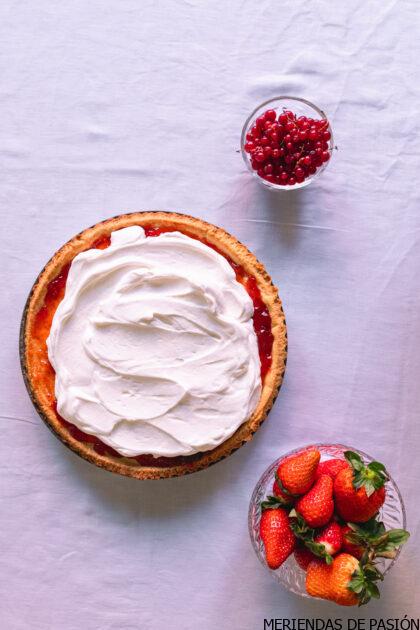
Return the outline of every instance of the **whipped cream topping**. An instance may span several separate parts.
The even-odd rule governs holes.
[[[212,449],[226,440],[252,415],[261,394],[260,362],[256,335],[253,326],[253,303],[226,259],[208,246],[179,232],[167,232],[155,237],[146,237],[142,227],[132,226],[113,232],[110,246],[104,250],[92,249],[78,254],[72,262],[67,281],[65,295],[55,313],[47,342],[49,359],[56,373],[55,390],[59,414],[83,431],[96,436],[125,456],[148,454],[171,457],[191,454]]]

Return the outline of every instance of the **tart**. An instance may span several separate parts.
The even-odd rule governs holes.
[[[23,314],[20,341],[21,365],[26,386],[35,408],[47,425],[64,444],[84,459],[110,471],[140,479],[154,479],[179,476],[203,469],[229,455],[251,439],[268,414],[279,391],[285,370],[287,350],[286,324],[278,293],[264,267],[247,248],[224,230],[199,219],[173,212],[138,212],[118,216],[97,224],[74,237],[57,252],[42,270],[29,295]],[[193,243],[193,248],[210,248],[213,257],[223,258],[223,267],[227,267],[234,283],[240,283],[247,304],[252,302],[250,324],[255,340],[255,353],[251,342],[250,357],[254,351],[259,362],[259,388],[250,413],[226,439],[207,448],[197,447],[176,442],[175,455],[142,446],[139,451],[138,440],[132,451],[115,444],[107,435],[96,432],[70,417],[60,415],[58,408],[80,408],[80,400],[71,407],[63,405],[64,394],[74,391],[73,382],[61,382],[60,360],[53,360],[57,373],[50,363],[63,309],[73,313],[79,306],[70,308],[67,303],[74,291],[74,285],[81,279],[80,268],[74,269],[73,261],[87,258],[97,260],[103,257],[112,259],[112,248],[116,248],[116,235],[127,233],[145,241],[160,238],[162,247],[171,247],[176,240],[181,241],[181,248]],[[132,353],[127,359],[118,355],[119,342],[124,351],[133,352],[126,328],[122,337],[108,336],[104,342],[100,336],[105,328],[113,325],[115,313],[103,313],[96,329],[97,337],[82,331],[90,344],[89,356],[101,355],[101,361],[114,361],[113,367],[124,364],[124,374],[133,369]],[[149,373],[156,377],[151,386],[138,390],[146,395],[145,409],[150,410],[150,416],[160,416],[159,405],[164,403],[167,392],[179,400],[175,386],[161,376],[157,364]],[[107,388],[105,398],[117,387],[118,411],[112,399],[110,417],[121,418],[121,404],[129,417],[134,404],[126,387],[114,379],[110,390],[108,368],[101,367],[105,379],[98,388],[105,384]],[[213,370],[218,365],[222,374],[225,355],[217,355],[210,363]],[[196,330],[192,330],[185,352],[197,353],[189,340],[197,338]],[[244,346],[243,330],[238,328],[240,335],[236,349],[242,351]],[[67,338],[64,355],[67,360],[72,351],[72,345]],[[143,280],[129,275],[134,291]],[[222,339],[224,334],[211,332],[209,342]],[[236,374],[248,374],[252,368],[236,367]],[[230,379],[230,396],[235,401],[235,382]],[[124,419],[123,426],[134,435],[133,424]],[[225,295],[230,300],[230,293],[222,287],[216,300]],[[227,338],[230,344],[234,335],[229,327]],[[204,368],[200,365],[192,370],[195,376]],[[202,322],[197,322],[200,331],[207,330]],[[188,311],[194,312],[195,304],[189,302]],[[143,356],[141,345],[134,356]],[[215,372],[208,382],[217,383]],[[195,286],[200,283],[195,269]],[[136,372],[133,377],[137,386],[139,378]],[[119,295],[127,289],[118,286]],[[159,343],[153,361],[159,356]],[[188,423],[184,422],[183,431],[188,430]],[[155,433],[163,427],[157,423]],[[101,415],[95,407],[95,418]],[[180,424],[178,416],[175,423],[178,429]],[[228,343],[217,347],[230,348]],[[189,294],[182,288],[180,295]],[[148,374],[146,384],[152,383]],[[80,330],[74,338],[78,342]],[[85,295],[83,286],[79,295]],[[177,355],[174,360],[183,362]],[[87,279],[86,286],[93,284]],[[211,444],[204,441],[195,443]]]

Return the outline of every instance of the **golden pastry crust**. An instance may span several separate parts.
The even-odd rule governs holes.
[[[23,314],[20,339],[20,353],[23,376],[32,401],[39,414],[48,426],[63,443],[80,456],[92,463],[113,472],[140,479],[155,479],[179,476],[203,469],[226,457],[250,440],[265,419],[277,396],[284,375],[287,353],[287,336],[285,319],[278,293],[264,267],[246,247],[224,230],[197,218],[172,212],[148,211],[121,215],[104,221],[85,230],[66,243],[48,262],[37,279],[30,293]],[[102,238],[107,238],[113,231],[133,225],[139,225],[145,227],[176,228],[211,244],[255,278],[263,300],[271,315],[273,341],[271,366],[265,376],[260,400],[252,416],[230,438],[214,449],[187,458],[181,463],[175,460],[173,465],[157,466],[139,464],[135,459],[98,454],[91,443],[84,443],[77,440],[59,418],[54,405],[54,382],[53,371],[46,358],[45,334],[40,334],[38,316],[41,308],[45,308],[44,302],[49,286],[78,253],[90,248]],[[57,303],[46,324],[49,328]]]

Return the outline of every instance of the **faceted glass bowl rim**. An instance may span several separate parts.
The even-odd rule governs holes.
[[[270,464],[263,472],[254,488],[249,505],[248,518],[248,528],[253,548],[260,562],[271,575],[281,584],[287,589],[298,595],[305,597],[311,597],[305,592],[303,592],[297,588],[288,587],[276,572],[268,567],[264,557],[262,557],[256,540],[254,534],[253,524],[254,508],[257,503],[257,496],[262,485],[266,485],[266,477],[272,474],[274,482],[274,473],[281,461],[293,455],[304,451],[313,448],[323,449],[325,453],[329,449],[333,449],[345,451],[350,450],[356,452],[366,461],[375,461],[372,456],[358,449],[344,445],[340,443],[315,443],[294,449],[282,455]],[[389,477],[388,483],[392,485],[398,500],[398,505],[402,519],[402,528],[406,530],[407,526],[406,512],[401,493],[396,483],[387,470]],[[396,555],[382,571],[384,577],[394,565],[400,554],[402,549],[402,545],[397,551]],[[296,563],[296,570],[301,571]],[[386,498],[384,504],[386,506]]]
[[[248,155],[245,150],[244,146],[246,141],[246,135],[257,113],[262,109],[279,101],[293,101],[302,103],[309,108],[314,110],[323,120],[327,120],[326,113],[313,103],[308,100],[301,97],[283,95],[268,99],[257,106],[247,118],[242,129],[241,138],[241,153],[247,168],[258,181],[263,185],[271,189],[285,191],[298,189],[307,186],[323,172],[328,165],[331,159],[321,165],[314,174],[303,181],[292,186],[283,186],[269,182],[260,177],[257,172],[252,169]],[[329,151],[331,156],[334,145],[333,132],[329,122],[329,130],[331,134],[330,145]]]

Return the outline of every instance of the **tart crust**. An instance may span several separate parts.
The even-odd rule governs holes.
[[[23,314],[20,337],[20,352],[22,372],[31,400],[42,419],[60,440],[78,455],[97,466],[119,474],[140,479],[156,479],[180,476],[201,470],[225,458],[250,440],[265,419],[276,398],[284,376],[287,353],[287,336],[285,319],[277,289],[263,266],[245,246],[224,230],[197,218],[173,212],[149,211],[120,215],[97,224],[78,234],[57,251],[41,272],[30,292]],[[34,333],[37,315],[44,304],[48,286],[73,259],[80,252],[90,248],[100,239],[109,236],[113,231],[133,225],[166,228],[178,228],[211,244],[255,278],[263,301],[268,309],[271,317],[273,341],[271,366],[265,376],[259,402],[252,416],[227,440],[213,450],[193,455],[189,461],[162,466],[141,465],[135,459],[96,453],[91,443],[83,443],[74,438],[67,427],[61,421],[52,402],[54,395],[52,384],[42,377],[45,367],[45,341],[42,345]]]

